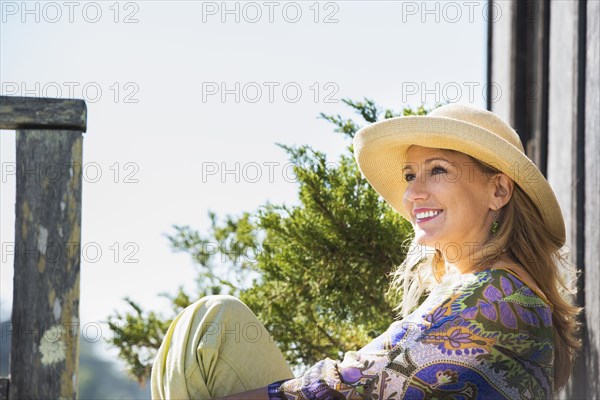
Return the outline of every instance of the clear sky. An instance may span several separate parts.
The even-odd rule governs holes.
[[[2,94],[86,99],[88,108],[88,129],[84,136],[81,290],[81,324],[100,324],[104,338],[111,337],[103,322],[115,310],[126,310],[123,298],[127,295],[148,309],[168,312],[168,302],[157,294],[175,292],[179,285],[192,289],[196,271],[188,255],[172,252],[165,234],[174,232],[172,224],[189,225],[204,232],[209,227],[208,209],[222,216],[254,210],[265,202],[294,204],[297,187],[286,156],[274,143],[293,145],[309,144],[335,160],[349,143],[325,121],[317,118],[319,112],[352,116],[339,99],[370,97],[383,106],[398,109],[405,104],[413,106],[448,101],[466,102],[485,107],[486,3],[468,1],[416,2],[385,1],[261,2],[141,1],[125,2],[26,2],[1,0],[0,5],[0,77]],[[0,140],[2,173],[0,201],[2,255],[0,275],[1,318],[7,320],[12,299],[13,258],[8,249],[14,240],[15,162],[15,132],[1,131]]]

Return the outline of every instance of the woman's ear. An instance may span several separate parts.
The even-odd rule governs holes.
[[[491,203],[490,208],[496,210],[500,209],[507,204],[512,196],[514,188],[514,181],[507,176],[503,173],[499,173],[492,177],[490,184],[491,184]]]

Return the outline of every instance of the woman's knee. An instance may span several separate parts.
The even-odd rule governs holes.
[[[216,308],[224,308],[228,309],[233,310],[241,309],[250,311],[248,307],[239,299],[231,295],[225,294],[220,294],[216,295],[209,295],[201,298],[191,305],[195,308],[199,307],[197,306],[204,307],[209,309]]]
[[[229,324],[243,322],[258,322],[256,315],[239,299],[232,295],[212,295],[206,296],[198,300],[187,308],[185,312],[194,315],[193,319],[204,324],[211,323],[224,323]]]

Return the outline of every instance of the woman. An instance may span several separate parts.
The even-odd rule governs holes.
[[[392,323],[388,330],[361,350],[347,353],[341,362],[326,359],[313,366],[301,377],[295,378],[261,324],[243,304],[231,297],[204,298],[183,312],[171,326],[155,362],[152,377],[154,398],[206,398],[229,395],[223,399],[529,399],[550,398],[567,383],[579,342],[576,337],[578,308],[565,301],[564,291],[573,291],[573,273],[559,252],[565,242],[565,228],[559,205],[546,179],[525,155],[520,139],[512,128],[492,113],[469,106],[449,105],[436,109],[427,116],[393,118],[370,125],[357,133],[353,145],[358,166],[371,185],[392,207],[413,224],[415,235],[405,261],[394,273],[393,287],[403,291],[402,320]],[[255,327],[254,343],[243,329],[250,326]]]

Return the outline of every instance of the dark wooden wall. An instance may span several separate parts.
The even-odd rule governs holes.
[[[570,385],[560,396],[570,399],[600,399],[600,230],[598,226],[600,219],[600,83],[599,79],[600,25],[600,2],[596,0],[562,1],[530,1],[504,0],[494,2],[494,7],[502,9],[504,15],[509,17],[487,24],[490,30],[488,80],[499,84],[508,95],[488,104],[488,108],[510,121],[523,140],[528,154],[545,174],[557,195],[567,226],[567,244],[572,262],[582,271],[576,302],[584,307],[582,336],[584,348],[577,361]]]

